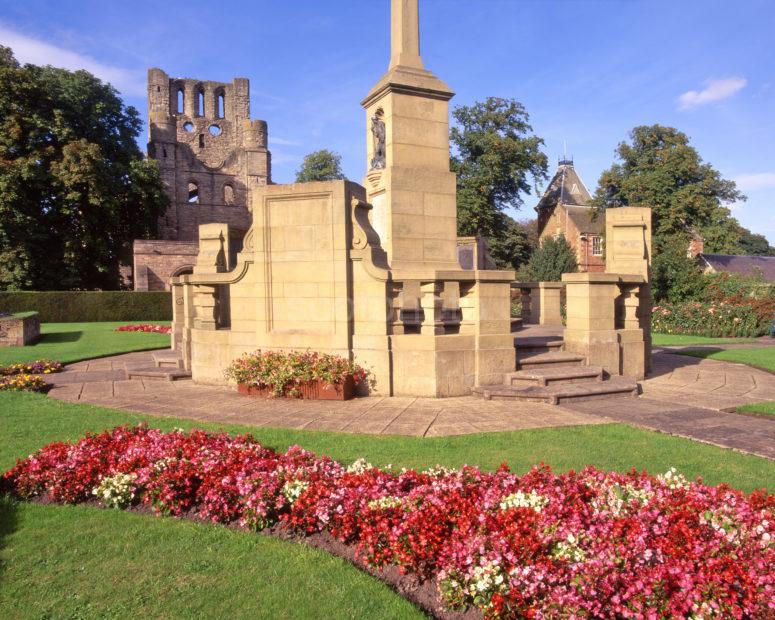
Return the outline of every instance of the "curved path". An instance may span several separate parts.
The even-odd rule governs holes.
[[[740,364],[677,355],[663,351],[653,354],[653,373],[641,385],[644,392],[639,399],[619,398],[573,403],[560,406],[510,401],[486,401],[471,397],[440,399],[367,397],[345,402],[286,400],[262,400],[243,397],[228,387],[196,385],[192,381],[126,380],[126,368],[151,366],[151,352],[132,353],[68,365],[63,373],[46,377],[54,385],[48,394],[54,398],[156,415],[186,418],[207,422],[358,433],[437,437],[441,436],[617,422],[622,422],[775,459],[775,420],[723,411],[748,403],[775,400],[775,375]]]

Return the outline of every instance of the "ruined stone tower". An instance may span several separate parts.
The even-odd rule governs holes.
[[[169,77],[164,71],[153,67],[148,73],[148,120],[149,132],[148,155],[158,161],[171,203],[166,213],[159,221],[160,240],[137,240],[134,244],[134,281],[136,290],[164,290],[169,288],[169,278],[191,272],[198,250],[198,225],[216,222],[227,223],[239,239],[251,225],[249,192],[271,182],[271,156],[268,150],[268,134],[266,121],[249,119],[249,80],[239,77],[228,83]]]

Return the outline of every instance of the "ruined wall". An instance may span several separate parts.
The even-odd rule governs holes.
[[[159,223],[159,235],[164,241],[197,242],[199,224],[227,223],[231,228],[246,231],[250,226],[250,192],[271,182],[271,157],[268,147],[268,132],[266,121],[250,119],[249,98],[249,80],[239,77],[228,83],[169,77],[164,71],[155,68],[148,71],[148,118],[149,132],[148,155],[158,161],[171,203],[169,208]],[[177,257],[176,248],[159,244],[152,253],[135,255],[135,290],[157,290],[169,287],[168,275],[191,263],[186,252]]]

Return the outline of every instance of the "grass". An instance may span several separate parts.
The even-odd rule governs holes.
[[[715,349],[699,349],[675,351],[677,353],[695,357],[741,363],[765,370],[775,372],[775,347],[766,347],[762,348],[732,349],[723,350]]]
[[[422,614],[376,579],[323,552],[300,545],[210,525],[79,506],[49,506],[0,500],[0,618],[117,618],[121,617],[188,618],[254,617],[295,618],[421,618]],[[176,427],[254,433],[264,444],[283,450],[293,443],[348,463],[363,456],[375,464],[421,468],[437,464],[457,466],[468,462],[492,470],[506,460],[517,472],[543,461],[560,471],[592,464],[604,469],[664,471],[673,465],[689,477],[703,476],[707,484],[727,483],[744,491],[775,486],[775,462],[618,424],[428,439],[372,436],[210,424],[62,402],[32,393],[0,393],[0,472],[51,440],[76,440],[86,432],[142,422],[167,430]],[[0,364],[49,357],[65,362],[169,344],[167,335],[112,332],[117,323],[46,324],[45,337],[36,347],[0,350]]]
[[[114,328],[128,323],[115,322],[91,323],[44,323],[41,328],[41,337],[37,343],[29,346],[0,348],[0,365],[46,358],[65,363],[72,363],[78,361],[128,352],[170,347],[170,336],[163,334],[136,332],[114,332]]]
[[[80,506],[48,506],[0,500],[0,617],[6,618],[51,617],[103,618],[107,617],[288,618],[421,618],[422,614],[381,583],[340,560],[308,547],[221,527]],[[591,464],[607,469],[627,470],[631,467],[659,472],[674,466],[690,477],[703,475],[709,484],[725,482],[746,491],[775,485],[775,462],[618,424],[428,439],[352,435],[298,430],[207,425],[190,420],[163,418],[58,401],[32,393],[0,393],[0,470],[49,441],[80,438],[86,431],[97,431],[120,424],[145,422],[164,429],[202,427],[235,433],[251,431],[264,443],[281,450],[294,443],[349,463],[362,455],[374,463],[421,468],[439,463],[453,467],[468,462],[492,470],[505,460],[520,472],[543,459],[559,471]]]
[[[741,412],[760,414],[764,416],[775,416],[775,401],[769,401],[767,402],[750,404],[739,407],[737,410]]]
[[[757,339],[749,338],[724,338],[697,336],[680,334],[672,334],[654,333],[652,336],[652,344],[658,346],[676,346],[706,344],[754,343]]]

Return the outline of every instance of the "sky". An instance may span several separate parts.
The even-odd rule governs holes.
[[[593,192],[601,173],[615,161],[615,148],[636,125],[660,123],[683,130],[702,156],[748,196],[747,202],[731,206],[733,214],[745,226],[775,242],[775,16],[771,0],[421,0],[421,51],[426,66],[456,91],[452,105],[469,105],[490,96],[518,99],[527,108],[535,134],[543,138],[552,171],[566,147],[587,187]],[[168,3],[140,0],[117,2],[102,0],[0,0],[0,44],[11,46],[21,62],[87,69],[117,87],[127,103],[146,115],[146,69],[157,66],[174,76],[226,82],[237,76],[251,79],[251,117],[267,120],[275,183],[291,182],[305,154],[324,147],[341,153],[346,176],[359,182],[366,171],[366,119],[359,102],[385,71],[389,60],[389,0],[268,0]],[[513,215],[519,219],[534,217],[535,194],[523,196],[524,206]]]

